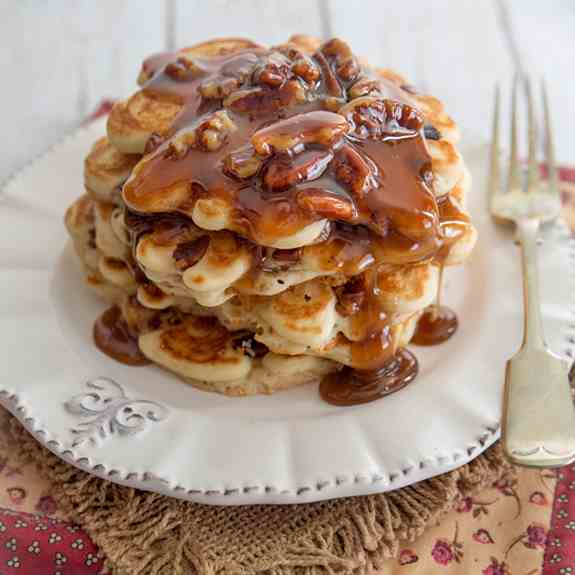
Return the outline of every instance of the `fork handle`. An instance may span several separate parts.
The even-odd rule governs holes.
[[[514,463],[540,467],[553,467],[568,464],[575,458],[575,418],[568,380],[569,365],[547,349],[544,341],[539,301],[536,260],[538,220],[524,219],[517,223],[518,237],[521,245],[524,289],[524,315],[525,327],[523,343],[519,352],[507,363],[502,434],[503,446],[507,455]]]
[[[540,223],[539,219],[531,218],[522,218],[517,223],[517,233],[521,249],[524,307],[524,330],[522,348],[527,349],[544,349],[546,345],[544,340],[540,308],[537,263],[537,237]]]

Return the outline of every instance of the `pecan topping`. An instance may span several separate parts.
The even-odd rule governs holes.
[[[215,78],[208,80],[201,84],[198,89],[203,98],[210,99],[221,99],[226,97],[239,88],[239,82],[236,78],[219,76]]]
[[[254,73],[254,79],[255,83],[273,88],[277,88],[283,85],[289,78],[291,71],[288,59],[279,53],[272,53],[257,67]]]
[[[296,200],[299,206],[304,209],[326,218],[334,220],[352,220],[356,214],[356,209],[351,199],[336,192],[321,188],[313,188],[309,187],[298,191],[296,195]]]
[[[390,135],[411,133],[416,134],[423,126],[423,120],[418,111],[406,104],[402,104],[393,100],[381,99],[367,96],[351,101],[339,111],[348,121],[352,128],[351,133],[358,138],[375,140],[382,139]]]
[[[356,197],[363,197],[368,190],[378,186],[375,178],[374,169],[367,158],[359,153],[350,144],[346,144],[337,151],[332,165],[336,180]]]
[[[239,179],[246,179],[256,175],[262,166],[263,160],[256,153],[252,145],[246,145],[232,152],[226,156],[223,163],[225,172]]]
[[[356,276],[343,285],[338,287],[335,289],[337,301],[336,309],[342,316],[346,317],[359,312],[365,300],[366,292],[364,282],[362,278]]]
[[[191,59],[186,57],[179,57],[177,60],[166,65],[164,72],[174,80],[179,81],[185,81],[194,79],[207,73],[205,70],[201,68],[198,64]]]
[[[300,152],[306,144],[317,144],[325,147],[332,148],[336,146],[347,132],[349,128],[346,121],[340,115],[325,111],[315,111],[294,116],[271,125],[256,132],[252,137],[252,144],[258,153],[262,155],[269,155],[275,152]]]
[[[280,158],[273,160],[267,167],[263,177],[264,186],[268,189],[273,190],[280,190],[285,189],[303,182],[310,181],[319,178],[325,170],[334,155],[329,151],[311,150],[297,155],[293,160]]]
[[[371,95],[376,95],[380,94],[381,86],[379,80],[371,78],[366,77],[362,77],[355,82],[349,90],[348,94],[351,100],[360,97]]]
[[[324,44],[321,49],[322,53],[330,60],[333,60],[335,64],[335,71],[338,77],[347,82],[352,81],[356,78],[359,73],[359,66],[348,44],[338,39],[332,39]]]

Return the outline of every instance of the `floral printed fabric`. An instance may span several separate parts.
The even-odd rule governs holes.
[[[515,478],[499,481],[476,497],[469,497],[461,501],[454,510],[435,527],[424,533],[415,543],[403,545],[397,559],[390,562],[385,574],[404,575],[444,574],[449,575],[541,575],[544,551],[546,546],[556,479],[554,471],[519,469]]]

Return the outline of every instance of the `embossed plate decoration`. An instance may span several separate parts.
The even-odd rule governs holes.
[[[65,209],[82,189],[82,160],[94,139],[105,131],[102,120],[79,130],[10,180],[0,195],[0,402],[18,417],[39,441],[65,460],[89,472],[112,481],[199,502],[217,504],[296,503],[391,490],[440,474],[469,461],[497,439],[505,361],[518,346],[521,320],[518,252],[510,241],[500,241],[505,231],[495,229],[484,208],[485,147],[465,154],[476,183],[468,201],[481,238],[471,262],[462,269],[448,270],[445,300],[457,311],[461,324],[458,334],[442,346],[416,350],[421,366],[420,376],[403,390],[380,401],[348,408],[333,407],[321,401],[314,384],[267,396],[232,398],[196,390],[155,366],[127,367],[103,355],[91,342],[92,323],[105,306],[84,283],[62,222]],[[561,267],[557,246],[567,246],[559,230],[544,247],[553,257],[542,256],[543,295],[550,304],[544,308],[548,340],[561,352],[560,302],[569,302],[568,282],[553,281]]]

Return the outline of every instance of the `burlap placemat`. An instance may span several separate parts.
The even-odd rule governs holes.
[[[34,462],[40,474],[51,481],[56,502],[69,516],[86,530],[107,557],[107,566],[115,575],[246,574],[328,574],[369,573],[379,568],[384,560],[395,555],[400,541],[414,539],[429,526],[433,525],[459,501],[513,472],[497,445],[459,469],[415,485],[384,494],[299,505],[220,507],[196,504],[122,486],[94,477],[62,461],[35,441],[13,417],[6,421],[6,433],[24,459]]]

